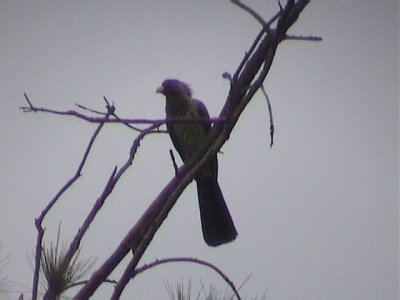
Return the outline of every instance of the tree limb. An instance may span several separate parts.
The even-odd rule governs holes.
[[[272,109],[270,101],[268,95],[265,90],[264,85],[260,85],[262,86],[260,87],[264,96],[266,99],[269,113],[270,121],[270,128],[269,126],[270,132],[270,139],[271,137],[270,144],[270,149],[273,145],[274,141],[274,133],[275,129],[273,119]]]
[[[104,122],[103,121],[96,129],[89,142],[82,159],[75,173],[59,191],[49,203],[41,213],[39,217],[35,219],[35,225],[38,232],[35,255],[35,262],[32,295],[33,300],[37,299],[39,276],[40,265],[42,250],[42,243],[44,232],[42,225],[44,219],[52,207],[53,207],[64,192],[68,190],[73,184],[81,175],[81,172],[95,140],[103,126]],[[113,110],[113,108],[109,106],[105,119],[109,117]],[[32,108],[33,112],[35,109],[32,104],[29,100],[26,94],[25,95],[26,99]]]
[[[183,262],[199,264],[207,267],[210,268],[220,275],[222,278],[230,287],[235,294],[238,299],[241,299],[238,290],[233,283],[226,274],[222,272],[219,268],[212,264],[206,261],[195,258],[185,257],[176,257],[172,258],[168,258],[156,260],[152,262],[136,268],[133,274],[132,275],[132,279],[139,274],[161,264],[177,262]]]
[[[34,106],[25,93],[25,96],[29,106],[23,106],[19,107],[24,113],[31,112],[39,112],[65,116],[74,117],[92,123],[117,123],[125,125],[139,132],[144,131],[148,134],[149,132],[147,128],[143,129],[131,126],[129,124],[148,125],[154,125],[154,130],[161,126],[167,123],[209,123],[209,122],[214,124],[224,122],[225,120],[221,118],[210,118],[208,121],[203,118],[189,118],[159,119],[135,119],[121,118],[117,116],[114,110],[108,118],[105,117],[105,113],[100,112],[96,110],[91,109],[79,104],[76,104],[79,108],[90,112],[96,114],[103,115],[100,117],[95,117],[80,113],[76,111],[72,110],[63,111]],[[164,133],[167,131],[158,130],[156,131],[160,133]]]

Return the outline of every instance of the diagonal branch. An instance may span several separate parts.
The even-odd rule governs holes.
[[[113,188],[113,184],[115,179],[115,175],[117,171],[117,167],[115,167],[105,186],[101,195],[97,200],[80,228],[72,241],[69,248],[64,257],[63,265],[69,265],[73,258],[76,253],[78,252],[82,238],[89,228],[89,227],[97,214],[102,207],[105,201],[109,194],[111,194]]]
[[[124,164],[117,172],[117,167],[114,168],[100,196],[95,203],[92,209],[85,220],[82,225],[79,229],[73,241],[71,242],[70,247],[65,257],[65,261],[70,261],[77,251],[78,251],[80,243],[84,235],[89,228],[96,215],[103,205],[108,196],[112,193],[113,189],[117,183],[120,178],[130,166],[131,166],[141,142],[144,137],[157,127],[157,125],[153,125],[148,128],[140,133],[138,137],[135,138],[131,147],[127,161]]]

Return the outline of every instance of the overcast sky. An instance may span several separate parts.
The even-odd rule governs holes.
[[[398,299],[399,241],[399,4],[397,0],[378,0],[330,1],[312,1],[291,29],[290,34],[323,36],[323,42],[287,41],[280,45],[265,85],[272,103],[276,130],[274,147],[269,149],[267,105],[261,93],[257,94],[244,112],[219,158],[219,181],[239,233],[235,242],[216,248],[207,247],[202,238],[196,193],[194,183],[184,192],[141,260],[141,264],[165,257],[186,256],[207,260],[221,268],[238,286],[251,274],[240,292],[247,299],[265,294],[268,299]],[[32,273],[26,259],[34,250],[36,239],[34,220],[59,189],[75,172],[95,125],[71,118],[35,113],[22,113],[17,107],[24,105],[24,91],[37,106],[63,110],[76,109],[75,102],[99,110],[104,109],[103,95],[114,102],[119,116],[133,118],[164,118],[164,99],[154,91],[166,77],[174,77],[188,82],[194,90],[194,96],[204,101],[213,117],[218,115],[227,96],[228,84],[220,75],[226,71],[233,73],[260,28],[257,22],[243,11],[226,1],[0,1],[0,45],[1,165],[0,258],[8,255],[8,263],[0,275],[6,275],[13,284],[9,299],[15,299],[20,292],[30,296]],[[84,239],[81,257],[96,257],[98,266],[108,257],[145,209],[174,174],[168,151],[172,146],[167,134],[159,134],[145,138],[132,166],[116,187]],[[101,191],[114,166],[120,166],[128,157],[130,145],[137,133],[118,125],[108,125],[101,133],[80,179],[60,200],[45,221],[45,243],[55,242],[59,222],[63,241],[70,241]],[[225,283],[212,271],[198,265],[170,264],[153,269],[131,281],[121,299],[169,299],[164,284],[191,280],[194,292],[211,283],[224,291]],[[268,20],[279,9],[277,1],[247,1]],[[94,299],[108,299],[113,290],[112,285],[103,285]],[[110,276],[117,280],[122,272],[120,267]]]

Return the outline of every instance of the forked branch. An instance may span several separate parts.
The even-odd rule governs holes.
[[[61,188],[58,192],[48,204],[35,221],[35,225],[38,232],[35,254],[35,260],[34,273],[32,293],[32,299],[37,299],[39,277],[40,265],[42,250],[42,243],[44,232],[42,225],[43,220],[62,195],[70,188],[81,175],[81,173],[94,142],[105,122],[99,124],[92,136],[87,147],[80,163],[75,173]],[[107,107],[107,112],[104,118],[108,119],[114,109],[113,107]],[[26,99],[33,111],[36,111],[26,94],[25,95]]]

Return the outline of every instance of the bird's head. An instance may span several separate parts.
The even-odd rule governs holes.
[[[169,96],[185,96],[190,98],[192,94],[192,92],[188,84],[176,79],[165,79],[161,86],[156,89],[156,93],[159,93],[164,95],[168,97]]]

